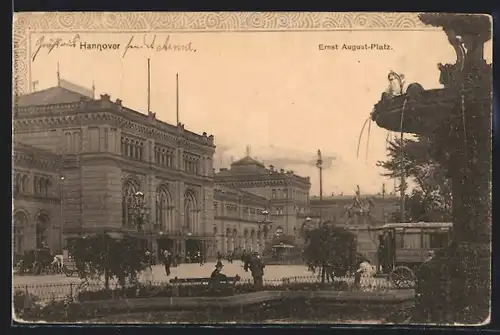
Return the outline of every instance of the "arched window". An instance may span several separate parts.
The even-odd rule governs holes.
[[[78,132],[74,132],[76,133],[73,133],[73,144],[74,150],[72,150],[76,153],[80,152],[80,134]]]
[[[15,193],[22,192],[22,177],[20,173],[17,173],[15,179],[15,184],[14,189]]]
[[[74,153],[76,151],[75,146],[76,141],[74,140],[76,140],[75,135],[75,133],[73,133],[69,135],[70,137],[70,147],[69,151],[70,153]]]
[[[36,175],[33,180],[34,192],[35,194],[39,194],[40,190],[39,189],[39,179]]]
[[[172,199],[170,194],[168,190],[164,185],[158,188],[156,196],[156,224],[161,227],[162,230],[171,230],[172,227],[170,227],[173,217],[172,211],[173,211],[172,203]]]
[[[47,214],[43,213],[41,213],[37,216],[36,227],[36,247],[39,248],[44,248],[49,246],[49,232],[50,220]]]
[[[166,165],[169,167],[172,167],[173,159],[173,155],[171,150],[168,150],[167,153],[167,161]]]
[[[133,159],[137,158],[136,157],[136,142],[133,140],[131,140],[130,143],[130,149],[131,147],[130,156]]]
[[[121,140],[121,154],[124,156],[126,156],[127,148],[126,143],[126,139],[122,137]]]
[[[185,221],[184,225],[185,229],[189,232],[195,232],[197,228],[196,226],[197,222],[196,197],[192,190],[187,190],[184,197],[184,217]]]
[[[166,153],[165,149],[162,149],[161,160],[161,165],[164,166],[166,165]]]
[[[276,191],[274,188],[272,191],[272,199],[276,199]]]
[[[131,148],[129,139],[126,139],[125,142],[125,148],[126,148],[125,152],[125,156],[130,157],[131,155]]]
[[[44,195],[48,196],[49,194],[49,187],[50,189],[51,181],[49,179],[45,179],[44,191]]]
[[[67,132],[65,134],[66,150],[64,150],[68,153],[70,153],[72,149],[71,144],[71,133]]]
[[[27,193],[28,191],[28,176],[26,175],[25,174],[22,178],[22,185],[21,190],[23,193]]]
[[[24,233],[26,228],[28,224],[28,218],[25,213],[21,211],[17,211],[14,215],[13,239],[13,249],[16,254],[23,254],[24,250]]]
[[[38,184],[38,186],[39,194],[42,195],[44,194],[44,178],[39,178],[38,181],[39,186]]]

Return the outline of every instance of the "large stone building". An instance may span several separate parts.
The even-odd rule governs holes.
[[[267,223],[267,217],[263,214],[269,204],[267,198],[242,190],[215,185],[214,208],[214,214],[216,223],[214,227],[215,242],[214,247],[220,252],[224,254],[231,252],[237,252],[243,250],[258,251],[262,251],[270,236]]]
[[[13,146],[13,161],[14,165],[12,173],[14,210],[13,217],[13,250],[15,254],[22,254],[24,250],[28,250],[50,245],[54,250],[60,250],[63,243],[63,232],[61,224],[61,217],[62,209],[60,199],[61,177],[59,173],[60,165],[59,156],[47,150],[43,150],[14,141]]]
[[[269,216],[266,220],[271,222],[271,234],[280,233],[290,236],[295,236],[300,229],[306,217],[309,213],[309,193],[311,185],[308,177],[303,177],[296,175],[293,171],[277,170],[272,166],[266,168],[263,164],[247,155],[243,158],[231,164],[230,169],[221,169],[215,176],[215,180],[217,185],[250,193],[260,198],[259,203],[269,211]],[[258,207],[246,206],[243,205],[242,214],[254,221],[254,226],[258,225],[256,222],[263,219],[253,217],[253,210],[255,209],[255,215],[258,215]],[[245,230],[235,233],[239,236],[245,236]],[[252,234],[251,229],[248,234]]]
[[[293,236],[309,214],[309,178],[300,177],[290,171],[276,170],[248,157],[232,164],[230,169],[222,169],[215,177],[213,168],[214,138],[204,133],[199,135],[186,130],[182,124],[175,126],[159,121],[151,111],[146,115],[124,107],[119,99],[113,101],[105,94],[96,99],[75,85],[63,85],[17,97],[13,117],[14,139],[13,161],[14,199],[14,241],[16,253],[48,245],[52,251],[60,251],[73,238],[103,232],[118,236],[126,234],[135,237],[158,254],[161,249],[167,248],[178,254],[203,250],[209,258],[220,252],[251,250],[261,250],[275,232]],[[145,219],[141,230],[137,229],[138,216]],[[141,206],[137,205],[138,195],[145,196]]]
[[[21,143],[15,149],[14,167],[17,195],[14,200],[14,230],[24,237],[22,246],[16,246],[19,250],[33,247],[45,241],[52,250],[58,249],[73,237],[99,232],[133,235],[155,250],[168,247],[184,253],[189,249],[206,247],[206,241],[213,238],[213,191],[214,179],[212,161],[215,148],[213,136],[204,133],[200,135],[189,131],[181,124],[174,126],[156,119],[155,114],[150,112],[146,115],[124,107],[119,99],[111,101],[110,96],[105,94],[96,99],[60,86],[16,97],[13,118],[14,141]],[[146,215],[145,225],[138,231],[135,216]],[[144,206],[137,206],[137,195],[144,195]],[[35,227],[41,227],[35,235],[19,233],[31,231]],[[59,239],[61,228],[64,238]]]

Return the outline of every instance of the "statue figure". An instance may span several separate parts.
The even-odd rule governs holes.
[[[403,74],[398,74],[391,70],[388,76],[389,84],[388,88],[386,92],[392,97],[401,95],[405,92],[403,92],[404,78],[405,78]]]

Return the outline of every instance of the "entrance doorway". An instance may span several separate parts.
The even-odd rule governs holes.
[[[197,254],[199,252],[203,255],[202,245],[201,240],[195,239],[188,239],[185,241],[185,245],[186,255],[189,259],[193,259]]]

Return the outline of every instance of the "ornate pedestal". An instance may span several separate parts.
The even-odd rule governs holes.
[[[457,64],[438,65],[441,72],[440,82],[444,85],[444,89],[424,91],[418,83],[410,85],[406,93],[397,97],[383,100],[376,105],[372,117],[379,126],[396,131],[416,133],[431,137],[442,153],[441,162],[447,169],[453,185],[453,244],[438,253],[434,259],[424,264],[417,273],[416,306],[412,323],[445,323],[478,324],[486,321],[490,313],[491,213],[491,130],[492,96],[491,66],[486,64],[483,58],[484,43],[491,38],[491,22],[487,16],[444,14],[423,14],[419,17],[424,23],[442,27],[457,54]]]

